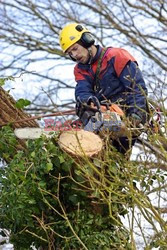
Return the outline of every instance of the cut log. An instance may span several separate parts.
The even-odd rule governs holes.
[[[66,131],[62,132],[59,138],[59,140],[58,142],[60,147],[65,151],[75,156],[86,156],[91,157],[98,154],[102,149],[103,145],[103,142],[101,138],[97,135],[92,132],[87,131],[80,129],[82,130],[74,130]]]

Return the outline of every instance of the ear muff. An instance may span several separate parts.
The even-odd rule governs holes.
[[[83,46],[83,47],[88,48],[95,43],[95,39],[93,37],[91,33],[86,32],[84,33],[83,33],[80,40]]]

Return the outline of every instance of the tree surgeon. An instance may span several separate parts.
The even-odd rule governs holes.
[[[99,45],[95,45],[95,40],[93,35],[86,27],[81,24],[76,23],[72,23],[65,26],[60,33],[60,45],[64,53],[70,56],[71,59],[76,62],[74,70],[74,74],[77,84],[75,89],[76,109],[77,114],[84,125],[86,125],[93,114],[93,111],[87,112],[82,108],[83,104],[92,105],[92,103],[96,107],[105,100],[109,100],[113,103],[116,103],[124,107],[124,111],[126,115],[135,126],[146,123],[146,117],[147,103],[146,99],[147,95],[147,89],[141,71],[135,58],[126,50],[122,48],[114,48],[112,47],[104,48]],[[124,154],[129,150],[136,140],[136,137],[133,137],[131,143],[129,141],[127,137],[123,136],[117,140],[113,140],[113,146],[120,152]]]

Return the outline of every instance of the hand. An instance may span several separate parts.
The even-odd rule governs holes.
[[[96,109],[100,110],[100,103],[97,97],[95,96],[90,96],[88,99],[87,104],[91,106],[91,108],[98,108]]]
[[[95,106],[92,110],[92,107],[88,105],[86,102],[83,102],[79,99],[81,98],[78,98],[76,104],[76,112],[77,116],[81,119],[80,120],[84,126],[88,123],[90,118],[95,115],[96,109]],[[90,101],[93,99],[89,99]],[[91,109],[89,108],[91,107]],[[95,110],[93,110],[94,108]]]

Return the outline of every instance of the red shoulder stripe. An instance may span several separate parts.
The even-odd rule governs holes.
[[[122,71],[128,62],[129,61],[136,61],[134,57],[127,51],[125,49],[119,48],[112,48],[107,52],[109,53],[107,53],[110,58],[115,57],[114,67],[118,77],[119,77]]]
[[[74,67],[74,69],[75,81],[84,80],[85,80],[84,76],[87,75],[91,76],[90,75],[89,72],[83,69],[79,69],[77,65]]]

